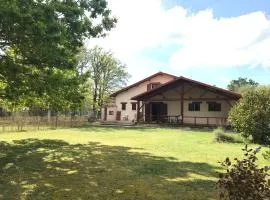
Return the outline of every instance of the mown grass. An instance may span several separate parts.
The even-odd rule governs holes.
[[[242,143],[214,143],[212,131],[160,128],[111,128],[90,126],[90,127],[32,132],[0,133],[0,199],[104,199],[129,199],[182,199],[186,200],[197,199],[217,199],[215,188],[218,172],[223,170],[218,163],[226,157],[238,157],[242,155],[241,151]],[[260,156],[259,161],[260,166],[270,164]]]

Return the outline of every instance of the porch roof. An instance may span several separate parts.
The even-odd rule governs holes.
[[[214,93],[223,95],[227,97],[229,101],[230,100],[238,100],[242,97],[241,94],[224,89],[214,86],[204,83],[187,78],[182,76],[181,76],[174,80],[173,80],[161,85],[158,87],[149,91],[142,93],[131,98],[131,100],[137,100],[139,101],[146,100],[165,91],[176,87],[182,84],[187,83],[191,84],[210,91]]]

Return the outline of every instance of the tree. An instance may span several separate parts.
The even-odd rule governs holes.
[[[45,109],[49,111],[53,110],[56,111],[60,111],[73,109],[78,109],[82,104],[87,89],[85,84],[86,80],[86,75],[80,75],[77,71],[67,69],[65,70],[62,69],[48,68],[45,70],[40,70],[33,67],[31,73],[27,73],[27,80],[23,77],[15,82],[12,82],[7,85],[5,89],[5,98],[2,103],[3,107],[10,111],[18,111],[23,108],[36,109]],[[16,83],[20,82],[20,87],[16,87]]]
[[[243,78],[240,77],[236,80],[234,80],[230,81],[229,85],[227,87],[229,90],[241,93],[243,93],[251,88],[257,87],[260,84],[251,79]]]
[[[96,46],[92,49],[84,52],[84,56],[81,56],[82,60],[80,63],[84,63],[87,65],[90,79],[92,82],[92,99],[93,97],[92,106],[95,117],[98,110],[103,106],[107,99],[110,93],[119,89],[126,85],[126,83],[130,75],[127,73],[125,65],[121,63],[118,59],[115,58],[112,52],[103,50],[102,48]]]
[[[229,121],[234,129],[242,134],[246,138],[252,137],[253,142],[267,144],[269,144],[270,140],[270,87],[260,87],[253,90],[249,90],[248,92],[244,94],[242,99],[234,105],[229,114]]]
[[[79,47],[83,46],[84,39],[86,38],[102,36],[114,26],[117,20],[109,15],[111,11],[107,8],[107,4],[106,0],[71,0],[67,1],[57,0],[50,0],[46,1],[38,0],[11,0],[13,1],[0,0],[0,49],[2,53],[1,59],[10,57],[4,53],[10,48],[13,49],[16,56],[16,62],[26,65],[35,65],[41,67],[65,67],[63,68],[73,67],[76,61],[74,56],[78,53]]]
[[[10,1],[0,0],[0,94],[1,104],[13,109],[19,109],[25,106],[37,105],[44,106],[49,104],[60,107],[58,108],[74,106],[81,95],[77,95],[81,88],[82,82],[79,83],[78,80],[82,81],[76,67],[77,62],[76,57],[86,38],[97,37],[103,36],[115,26],[116,19],[110,16],[110,10],[108,9],[106,0],[71,0],[67,1],[57,0],[50,0],[46,1],[38,0],[14,0]]]

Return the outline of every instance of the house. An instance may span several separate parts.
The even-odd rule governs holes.
[[[163,72],[159,72],[116,92],[111,95],[112,100],[111,103],[106,106],[103,113],[103,119],[107,121],[121,121],[157,123],[170,123],[200,125],[227,125],[227,116],[233,104],[241,98],[240,94],[190,79],[182,76],[178,77]]]

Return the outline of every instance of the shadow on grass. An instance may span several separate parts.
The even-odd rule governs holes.
[[[132,199],[136,200],[143,199],[214,199],[215,195],[214,189],[215,185],[213,179],[216,175],[217,168],[206,163],[186,162],[179,162],[173,161],[169,158],[159,157],[146,153],[142,153],[134,152],[135,149],[119,146],[107,146],[96,143],[82,144],[72,145],[63,141],[57,140],[46,140],[29,139],[15,141],[11,143],[0,142],[0,199],[90,199]]]

